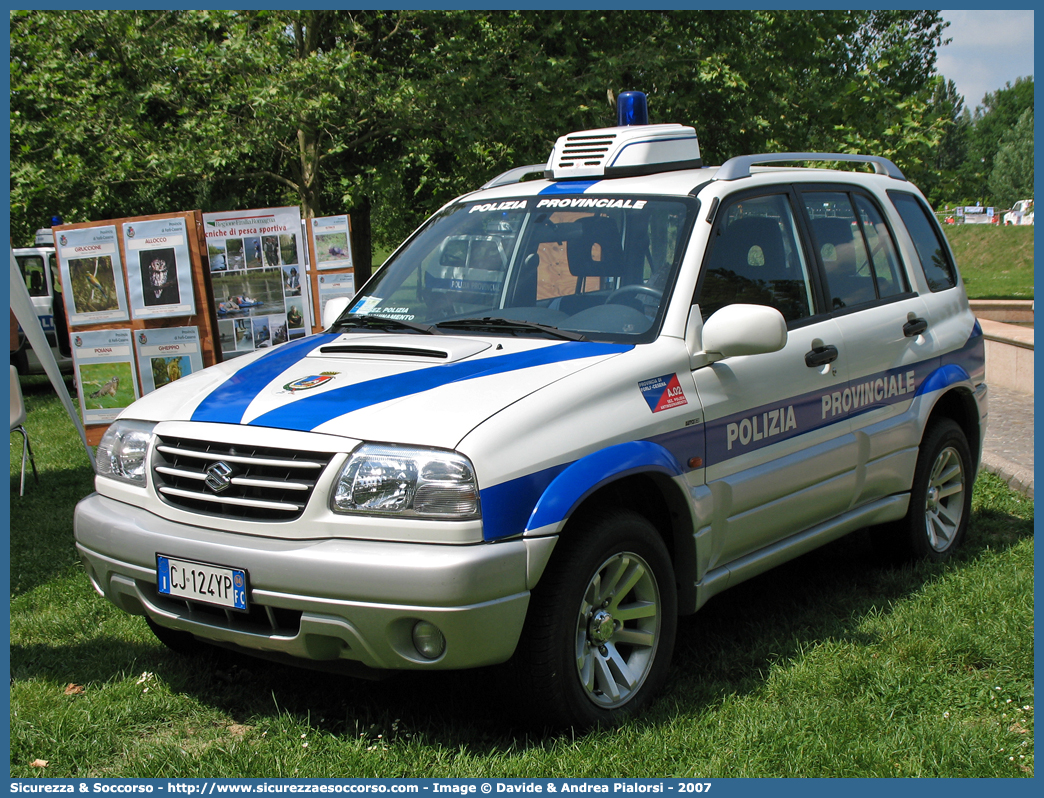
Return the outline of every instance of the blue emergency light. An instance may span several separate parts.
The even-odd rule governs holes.
[[[618,126],[626,126],[645,125],[649,124],[648,118],[647,99],[643,92],[633,91],[626,91],[619,94],[617,98]]]

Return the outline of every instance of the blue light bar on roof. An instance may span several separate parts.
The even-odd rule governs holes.
[[[647,99],[643,92],[627,91],[619,94],[617,100],[618,126],[624,126],[645,125],[649,124],[648,118]]]

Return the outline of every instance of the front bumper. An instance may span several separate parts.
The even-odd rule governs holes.
[[[191,633],[202,640],[277,658],[364,665],[376,669],[458,669],[503,662],[511,656],[518,642],[528,605],[532,563],[546,561],[555,538],[526,539],[471,545],[441,545],[338,539],[290,540],[237,534],[169,521],[142,509],[94,493],[77,504],[74,521],[76,545],[95,589],[127,613],[147,615],[160,626]],[[243,569],[248,572],[250,616],[158,595],[155,554]],[[446,637],[446,652],[436,660],[424,659],[412,645],[412,628],[419,619],[436,624]]]

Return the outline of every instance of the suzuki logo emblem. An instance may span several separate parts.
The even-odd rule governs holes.
[[[232,468],[227,464],[223,462],[217,462],[210,466],[205,470],[206,476],[204,482],[210,489],[216,493],[222,492],[230,487],[232,483]]]

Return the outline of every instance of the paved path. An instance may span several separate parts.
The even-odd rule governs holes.
[[[1033,498],[1034,436],[1034,396],[990,384],[989,391],[989,417],[982,461],[983,468],[1000,476],[1015,490]]]

